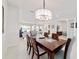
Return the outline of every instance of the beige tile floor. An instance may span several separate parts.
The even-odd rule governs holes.
[[[26,43],[27,45],[26,40],[27,39],[23,40],[21,38],[17,43],[16,45],[12,46],[7,48],[7,50],[3,59],[31,59],[31,55],[33,54],[28,55],[28,51],[26,49],[27,47]],[[40,59],[48,59],[47,54],[46,54],[42,56],[41,55]],[[33,59],[37,59],[36,54]]]

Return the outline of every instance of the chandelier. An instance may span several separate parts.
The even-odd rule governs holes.
[[[45,8],[45,0],[43,0],[43,9],[38,9],[35,13],[35,18],[39,20],[48,20],[52,19],[52,12],[49,10]]]

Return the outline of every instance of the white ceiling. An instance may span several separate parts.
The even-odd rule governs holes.
[[[62,18],[66,17],[64,18],[69,17],[76,17],[77,11],[77,4],[76,6],[77,2],[76,0],[46,0],[46,8],[51,10],[53,14],[53,17],[54,19],[58,17],[59,19],[59,17],[61,18],[64,17]],[[8,4],[16,6],[20,8],[21,10],[22,15],[25,19],[26,16],[27,19],[30,18],[34,19],[33,15],[34,17],[34,13],[31,11],[34,11],[40,8],[42,8],[42,1],[44,0],[8,0]]]

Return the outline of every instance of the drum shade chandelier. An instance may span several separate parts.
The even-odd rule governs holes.
[[[52,19],[52,12],[49,10],[45,8],[45,0],[43,0],[43,8],[42,9],[38,9],[35,13],[35,18],[39,20],[48,20]]]

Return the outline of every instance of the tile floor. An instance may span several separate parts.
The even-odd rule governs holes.
[[[26,48],[27,48],[27,44],[26,46],[27,42],[26,44],[26,39],[24,40],[20,39],[17,43],[16,45],[12,46],[7,48],[6,55],[5,53],[4,59],[31,59],[31,55],[33,54],[28,55],[28,52]],[[41,55],[40,59],[48,59],[47,54],[46,54],[42,56]],[[37,58],[35,54],[34,59],[38,59]]]

